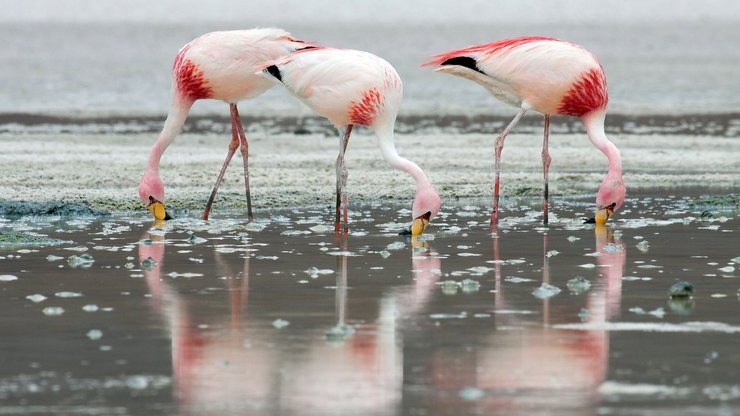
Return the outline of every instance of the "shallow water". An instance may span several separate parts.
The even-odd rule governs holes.
[[[446,209],[420,240],[396,235],[411,213],[382,203],[352,208],[349,235],[334,235],[328,210],[317,208],[259,213],[257,223],[248,226],[238,213],[214,213],[223,217],[204,222],[187,216],[162,224],[152,224],[143,214],[97,218],[26,217],[0,221],[0,230],[56,240],[58,245],[0,245],[0,414],[79,414],[122,415],[154,414],[419,415],[504,414],[740,414],[739,337],[740,220],[735,209],[696,205],[693,197],[666,196],[629,198],[626,207],[609,228],[584,225],[581,218],[590,214],[591,199],[557,199],[549,228],[542,227],[538,199],[506,199],[499,228],[490,232],[488,204],[460,204]],[[693,298],[669,301],[668,288],[681,279],[694,284]]]

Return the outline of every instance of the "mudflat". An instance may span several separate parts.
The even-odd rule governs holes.
[[[0,156],[0,193],[2,200],[39,202],[60,201],[66,204],[82,204],[94,209],[114,212],[144,209],[135,192],[157,131],[116,133],[50,132],[45,128],[38,132],[5,132],[0,134],[3,150]],[[334,164],[338,150],[338,139],[328,126],[298,132],[265,128],[253,122],[249,133],[250,147],[249,163],[253,202],[256,210],[332,203],[335,180]],[[740,142],[734,135],[690,134],[661,134],[648,130],[648,134],[631,132],[608,133],[622,153],[624,178],[628,193],[647,188],[701,187],[718,191],[737,189],[740,184]],[[456,128],[434,127],[396,134],[396,145],[400,154],[421,166],[437,188],[445,204],[459,198],[490,198],[492,194],[494,133],[465,133]],[[161,162],[160,173],[164,182],[168,207],[174,210],[198,210],[204,207],[224,158],[230,137],[227,133],[196,132],[181,134],[165,153]],[[381,158],[376,139],[369,130],[359,128],[350,140],[347,155],[349,203],[384,200],[411,204],[414,193],[413,181],[405,173],[394,170]],[[555,199],[560,195],[594,195],[607,170],[607,160],[588,140],[584,132],[554,131],[550,140],[550,189]],[[502,189],[504,195],[535,195],[542,192],[541,135],[534,121],[533,125],[507,138],[502,160]],[[232,161],[215,203],[214,210],[245,207],[242,160],[238,153]]]

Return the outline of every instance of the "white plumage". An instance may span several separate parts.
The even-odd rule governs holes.
[[[319,114],[328,119],[340,132],[339,154],[336,165],[337,183],[336,226],[338,231],[342,210],[346,230],[347,220],[346,169],[344,165],[344,155],[353,125],[365,125],[370,127],[378,138],[381,152],[385,160],[395,168],[407,172],[416,182],[416,195],[412,208],[413,224],[419,224],[421,220],[427,221],[438,213],[440,206],[440,198],[428,178],[418,165],[398,155],[394,143],[394,127],[402,97],[402,83],[395,69],[386,61],[370,53],[354,50],[323,48],[315,48],[297,52],[264,66],[263,73],[281,83],[294,95]],[[424,227],[410,228],[423,232]]]
[[[548,172],[551,159],[548,150],[549,120],[551,115],[567,115],[580,117],[583,121],[590,141],[609,158],[609,170],[597,194],[597,222],[605,222],[612,213],[623,204],[626,193],[621,174],[621,158],[618,150],[607,138],[604,131],[604,120],[608,98],[606,79],[602,68],[597,58],[581,46],[556,39],[540,37],[522,37],[502,40],[441,53],[425,64],[435,66],[437,71],[448,73],[469,79],[480,84],[501,101],[519,108],[519,112],[496,140],[495,161],[494,201],[491,224],[495,225],[498,220],[498,206],[500,182],[500,158],[506,136],[528,110],[538,111],[545,116],[545,128],[542,153],[544,186],[543,222],[547,225],[549,198]]]
[[[173,63],[172,72],[172,104],[163,129],[152,148],[138,191],[140,197],[157,219],[169,218],[164,209],[165,191],[159,172],[159,164],[162,155],[180,131],[194,102],[200,99],[216,99],[230,103],[232,138],[227,155],[203,214],[203,219],[208,219],[210,208],[227,167],[237,148],[241,147],[244,166],[245,190],[248,209],[248,219],[252,219],[248,166],[248,144],[237,108],[238,101],[259,96],[274,85],[255,73],[258,66],[303,48],[310,48],[316,45],[298,40],[282,29],[263,28],[259,29],[213,32],[205,34],[193,40],[180,49]]]

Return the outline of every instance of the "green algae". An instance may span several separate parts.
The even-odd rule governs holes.
[[[0,248],[30,246],[47,246],[68,244],[73,242],[69,241],[56,239],[43,235],[26,233],[11,231],[6,231],[0,230]]]
[[[40,202],[7,200],[9,201],[0,201],[0,216],[7,217],[40,216],[91,216],[98,217],[110,215],[110,212],[79,203],[69,203],[61,201],[46,201]]]
[[[690,208],[697,210],[705,210],[709,208],[718,209],[727,209],[734,210],[740,208],[740,194],[728,194],[724,195],[703,195],[690,202]]]

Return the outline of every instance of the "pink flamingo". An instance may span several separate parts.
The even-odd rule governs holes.
[[[202,35],[185,45],[178,53],[173,63],[172,76],[173,94],[171,107],[162,131],[153,146],[137,193],[156,219],[169,219],[164,206],[164,187],[159,174],[159,163],[163,153],[181,130],[190,109],[197,99],[217,99],[230,103],[232,136],[227,155],[205,209],[202,218],[207,220],[214,199],[227,167],[236,150],[240,146],[243,159],[246,196],[249,221],[253,220],[248,169],[248,143],[237,109],[237,101],[258,96],[273,86],[271,82],[255,74],[258,66],[298,50],[315,47],[315,45],[295,39],[289,33],[279,29],[265,28],[259,29],[213,32]]]
[[[394,68],[386,61],[372,54],[362,51],[326,48],[321,47],[299,51],[265,66],[262,71],[276,82],[280,82],[294,95],[319,114],[329,120],[340,132],[339,153],[336,163],[336,210],[335,229],[339,231],[342,212],[345,231],[347,230],[347,172],[344,161],[345,153],[350,135],[354,125],[368,125],[378,138],[382,156],[394,168],[407,172],[416,183],[415,199],[412,206],[412,222],[406,232],[417,236],[423,232],[432,216],[437,215],[440,207],[440,197],[423,171],[417,164],[402,157],[397,153],[394,143],[394,127],[402,96],[402,82]]]
[[[590,141],[608,158],[609,168],[596,196],[597,211],[593,221],[603,225],[624,202],[626,192],[622,177],[621,158],[617,147],[605,137],[604,122],[608,100],[606,79],[602,67],[596,57],[581,46],[555,39],[540,37],[522,37],[502,40],[439,54],[425,64],[436,66],[438,71],[453,74],[479,83],[498,99],[520,109],[515,117],[498,137],[495,146],[495,171],[494,202],[491,225],[497,224],[499,215],[500,159],[506,136],[528,110],[533,110],[544,114],[544,135],[542,155],[544,183],[543,221],[547,225],[549,199],[548,172],[551,159],[548,150],[549,123],[551,115],[567,115],[580,117],[585,126]]]

